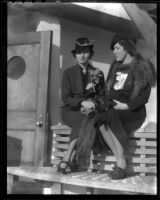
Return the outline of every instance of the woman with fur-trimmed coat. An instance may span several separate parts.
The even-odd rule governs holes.
[[[121,35],[116,35],[113,39],[111,44],[111,48],[115,56],[115,60],[111,66],[107,79],[106,84],[106,94],[104,100],[101,96],[101,101],[97,100],[94,105],[98,111],[99,105],[103,105],[99,102],[103,102],[104,107],[105,111],[99,112],[90,121],[90,126],[85,134],[89,136],[87,141],[85,145],[80,141],[79,149],[77,151],[77,160],[82,161],[81,156],[83,159],[82,152],[84,155],[84,149],[87,150],[91,140],[90,139],[94,130],[93,126],[94,127],[99,129],[99,132],[102,136],[105,142],[110,148],[117,160],[117,163],[112,172],[109,173],[109,176],[113,179],[123,179],[126,174],[126,169],[127,165],[126,160],[124,153],[125,146],[130,136],[130,133],[135,131],[140,128],[145,120],[146,116],[146,109],[145,104],[147,103],[150,96],[152,79],[152,71],[150,66],[151,62],[141,56],[137,51],[133,40]],[[85,130],[83,130],[81,134],[84,134]]]
[[[112,65],[110,70],[108,76],[106,83],[106,91],[108,98],[116,104],[113,108],[106,111],[104,115],[102,120],[100,120],[102,125],[99,124],[99,129],[105,141],[112,151],[117,159],[117,163],[113,171],[108,175],[113,179],[121,179],[125,177],[126,173],[126,160],[124,154],[125,145],[130,136],[130,133],[140,128],[145,120],[146,116],[146,109],[145,104],[147,103],[150,96],[152,79],[152,73],[151,69],[150,64],[147,59],[143,58],[137,51],[133,40],[121,35],[116,35],[113,39],[111,44],[111,48],[115,56],[115,61]]]

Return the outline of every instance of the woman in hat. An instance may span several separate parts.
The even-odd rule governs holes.
[[[115,156],[117,160],[116,166],[114,167],[113,171],[108,174],[113,179],[123,179],[126,174],[126,169],[127,165],[125,156],[124,155],[124,151],[126,143],[131,133],[141,127],[146,117],[146,109],[145,105],[148,101],[151,92],[152,74],[149,62],[136,51],[135,41],[127,37],[119,35],[116,35],[113,39],[111,45],[115,58],[115,60],[111,66],[106,82],[106,94],[110,100],[116,104],[113,107],[102,114],[101,118],[99,118],[99,129],[106,143],[110,148]]]
[[[76,60],[77,64],[65,70],[63,75],[62,86],[62,99],[64,104],[62,108],[62,119],[65,124],[71,127],[71,131],[70,142],[69,147],[63,159],[59,164],[58,168],[58,172],[66,173],[69,167],[73,170],[73,166],[70,161],[71,157],[76,145],[79,134],[79,129],[80,131],[82,121],[84,120],[86,116],[83,112],[87,112],[87,110],[80,109],[87,104],[88,108],[94,107],[93,101],[85,101],[91,98],[95,95],[100,95],[100,90],[102,93],[102,88],[104,88],[104,78],[103,73],[99,70],[100,79],[97,84],[91,84],[90,83],[90,72],[94,73],[97,69],[92,66],[89,61],[92,57],[94,53],[93,46],[94,48],[93,42],[87,38],[78,38],[76,41],[75,50],[71,51]],[[88,90],[91,85],[94,87],[90,87],[95,90]]]

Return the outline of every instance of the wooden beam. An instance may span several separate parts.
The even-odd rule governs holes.
[[[134,3],[122,3],[123,6],[126,11],[131,19],[135,24],[148,44],[155,55],[157,52],[157,26],[153,20],[146,11],[144,11],[138,8],[138,6]]]
[[[146,11],[150,11],[151,10],[156,9],[157,5],[156,3],[137,3],[136,5],[141,9]]]
[[[53,185],[51,189],[52,194],[62,194],[62,184],[60,183],[53,183]]]
[[[13,182],[13,175],[11,174],[7,174],[7,194],[12,194]]]

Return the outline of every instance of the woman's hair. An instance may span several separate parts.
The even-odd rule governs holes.
[[[123,47],[127,52],[128,50],[128,53],[132,56],[134,56],[138,54],[134,41],[131,40],[131,39],[125,38],[127,39],[123,39],[117,42],[118,43],[122,46],[123,46]]]
[[[110,45],[111,50],[113,50],[116,43],[118,43],[122,46],[123,46],[125,50],[129,52],[132,56],[135,56],[137,54],[136,43],[136,39],[131,38],[124,35],[116,34],[113,38],[111,43],[111,47]]]
[[[86,47],[84,47],[89,49],[90,56],[89,57],[90,60],[93,56],[94,54],[94,52],[93,47],[91,46]],[[76,57],[76,53],[78,52],[75,51],[71,53],[74,55],[72,56]],[[83,48],[82,50],[77,51],[79,52],[83,52]]]

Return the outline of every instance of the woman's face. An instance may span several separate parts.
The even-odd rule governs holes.
[[[89,48],[85,48],[87,49],[84,49],[80,51],[76,52],[75,56],[78,63],[83,64],[87,63],[90,57],[90,52]]]
[[[118,43],[117,42],[114,46],[114,50],[113,51],[116,61],[123,61],[125,58],[127,54],[127,52],[124,48],[123,46]]]

